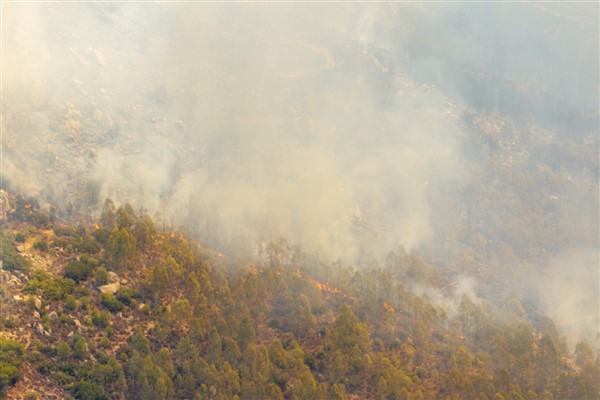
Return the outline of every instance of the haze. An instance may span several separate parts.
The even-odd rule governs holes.
[[[598,286],[588,282],[598,282],[598,3],[395,4],[265,3],[233,4],[161,3],[2,3],[2,175],[13,187],[62,206],[63,213],[96,214],[105,197],[146,209],[168,227],[182,229],[229,254],[257,254],[269,240],[282,237],[325,260],[356,264],[383,263],[388,252],[400,247],[419,252],[449,273],[469,275],[469,292],[501,293],[504,282],[526,274],[505,272],[505,265],[535,265],[522,286],[564,291],[564,299],[583,289],[582,300],[565,301],[560,309],[544,296],[536,298],[568,331],[592,337],[598,330]],[[582,277],[569,286],[556,286],[556,276],[563,276],[565,262]],[[582,307],[588,317],[580,328],[581,321],[562,317]]]

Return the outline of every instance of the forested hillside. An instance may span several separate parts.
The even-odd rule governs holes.
[[[600,90],[600,2],[236,2],[160,1],[80,2],[8,1],[0,4],[0,101],[0,393],[10,399],[547,399],[600,399],[600,148],[598,94]]]
[[[403,251],[390,253],[385,266],[359,269],[342,265],[327,265],[280,240],[269,243],[259,261],[233,260],[178,233],[159,229],[145,212],[107,200],[99,220],[89,225],[66,225],[38,207],[35,199],[2,191],[2,346],[0,376],[3,397],[14,399],[271,399],[599,399],[600,359],[590,344],[581,340],[571,352],[551,320],[543,315],[528,317],[517,298],[494,307],[476,296],[466,281],[452,281],[432,265]]]

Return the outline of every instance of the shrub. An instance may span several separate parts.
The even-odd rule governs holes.
[[[99,313],[97,309],[94,309],[92,313],[92,323],[96,326],[103,328],[107,327],[110,321],[109,313],[105,310],[100,311]]]
[[[109,230],[103,229],[99,229],[101,230],[97,230],[93,233],[93,237],[97,240],[96,241],[100,243],[105,244],[107,243],[111,232]]]
[[[99,286],[105,285],[107,284],[109,280],[109,276],[107,270],[102,266],[97,269],[95,274],[96,280],[96,285]]]
[[[105,333],[110,339],[114,334],[114,328],[110,325],[108,325],[105,329]]]
[[[136,291],[131,288],[121,286],[117,291],[115,295],[117,300],[124,304],[125,305],[131,305],[133,298],[137,295]]]
[[[64,225],[54,226],[53,230],[56,236],[75,236],[75,228]]]
[[[58,386],[65,386],[73,383],[74,378],[65,373],[61,371],[53,371],[50,378],[52,383],[53,383]]]
[[[109,293],[104,293],[106,294],[102,294],[100,298],[101,304],[111,312],[118,312],[123,310],[124,306],[121,302],[116,299],[114,295]]]
[[[54,246],[65,249],[72,248],[73,239],[68,237],[57,237],[54,242]]]
[[[45,300],[64,300],[68,294],[72,294],[75,286],[74,281],[68,278],[61,278],[51,279],[48,277],[43,280],[31,279],[23,290],[27,293],[32,294],[40,292]]]
[[[98,267],[99,263],[99,261],[88,253],[84,253],[79,257],[79,261],[93,268],[94,268]]]
[[[44,211],[34,211],[30,216],[30,220],[37,228],[45,227],[49,224],[50,220],[48,212]]]
[[[106,349],[110,348],[111,346],[111,344],[110,340],[106,337],[102,337],[99,342],[99,347]]]
[[[88,352],[88,347],[86,342],[85,339],[78,335],[74,336],[74,337],[72,345],[73,355],[76,359],[81,359],[85,358]]]
[[[0,398],[4,398],[5,394],[4,390],[10,385],[14,385],[19,380],[21,376],[19,371],[19,367],[23,360],[24,356],[24,351],[23,346],[18,342],[0,336],[0,349],[3,349],[0,353]]]
[[[55,279],[49,279],[44,281],[39,284],[39,288],[42,293],[42,297],[47,300],[64,300],[67,295],[72,293],[75,287],[75,283],[72,279],[66,278],[57,278]]]
[[[65,308],[70,311],[74,311],[77,307],[77,303],[74,297],[70,295],[67,295],[66,297],[65,304]]]
[[[86,280],[90,275],[92,270],[90,265],[84,263],[80,261],[71,261],[65,268],[64,276],[71,279],[77,283]]]
[[[37,369],[37,371],[45,375],[50,374],[55,368],[55,364],[48,360],[45,360],[38,364]]]
[[[10,235],[6,235],[2,234],[0,237],[0,257],[3,263],[2,269],[9,271],[20,271],[25,273],[29,272],[31,265],[29,261],[23,257],[18,253],[14,244],[14,238]]]
[[[52,278],[48,273],[41,269],[36,269],[31,274],[31,278],[25,286],[23,290],[26,293],[30,294],[34,294],[42,289],[42,287]]]
[[[87,287],[83,286],[77,286],[74,291],[74,295],[77,297],[82,297],[89,296],[89,290]]]
[[[56,347],[56,353],[58,358],[62,361],[64,361],[68,359],[71,355],[71,350],[70,346],[66,343],[64,342],[60,342]]]
[[[39,394],[34,390],[28,390],[25,394],[25,400],[36,400],[39,398]]]
[[[81,297],[80,300],[79,309],[82,311],[87,311],[89,307],[91,300],[89,296],[83,296],[85,297]]]
[[[18,233],[17,233],[15,237],[15,241],[20,243],[24,243],[26,239],[24,234],[20,232]]]
[[[101,386],[93,382],[81,380],[73,386],[73,396],[78,400],[108,400],[108,397]]]
[[[84,236],[74,243],[75,248],[80,251],[92,254],[95,254],[99,252],[101,248],[100,244],[96,241],[94,237],[90,236]]]
[[[40,251],[45,252],[47,252],[49,248],[49,246],[46,240],[38,240],[40,241],[36,241],[33,245],[33,248]]]

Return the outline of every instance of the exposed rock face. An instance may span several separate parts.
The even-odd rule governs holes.
[[[117,280],[117,282],[105,285],[99,287],[99,289],[101,293],[110,294],[114,294],[119,289],[120,285],[120,284]]]

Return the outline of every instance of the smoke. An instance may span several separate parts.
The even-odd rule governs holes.
[[[100,195],[157,211],[177,225],[185,225],[217,245],[227,245],[254,231],[255,240],[284,236],[308,250],[321,253],[330,258],[352,260],[382,257],[389,249],[401,244],[410,249],[431,237],[429,199],[440,182],[458,178],[460,167],[456,144],[461,123],[451,112],[447,95],[427,85],[419,86],[371,53],[372,26],[383,10],[379,7],[292,4],[280,5],[116,4],[32,5],[10,4],[5,7],[4,57],[6,114],[5,135],[13,144],[5,146],[5,174],[23,189],[49,195],[75,202],[91,181],[100,185]],[[28,119],[29,133],[17,119],[20,112]]]
[[[291,3],[279,4],[121,3],[8,3],[2,5],[3,175],[21,190],[89,212],[105,197],[148,209],[169,227],[187,229],[209,244],[222,248],[257,249],[262,242],[282,236],[310,251],[356,263],[379,259],[398,245],[412,250],[449,233],[434,231],[449,214],[431,206],[459,201],[444,198],[471,179],[465,164],[465,111],[498,112],[539,125],[566,125],[594,118],[567,119],[566,115],[597,115],[597,60],[597,5],[576,6],[511,4],[371,4]]]
[[[461,303],[464,297],[468,298],[473,304],[482,304],[482,298],[477,294],[478,282],[473,276],[461,275],[447,286],[445,290],[441,290],[436,287],[417,282],[412,282],[410,286],[413,292],[417,295],[425,298],[434,306],[444,311],[449,318],[454,318],[459,315]]]
[[[552,244],[562,242],[569,247],[597,243],[597,191],[597,151],[575,155],[569,148],[597,148],[598,38],[598,5],[589,3],[565,7],[559,4],[371,4],[287,3],[283,4],[109,3],[7,3],[2,5],[2,155],[2,175],[18,189],[90,213],[105,196],[151,210],[164,225],[186,229],[216,247],[256,251],[263,242],[282,236],[312,252],[358,264],[383,258],[388,251],[401,245],[410,250],[434,242],[454,262],[487,265],[484,255],[464,255],[458,237],[466,236],[467,252],[539,254]],[[478,155],[466,115],[477,114],[478,140],[490,140],[490,145]],[[565,145],[562,152],[544,145],[549,141]],[[518,221],[525,213],[532,223]]]
[[[600,273],[599,269],[600,261],[597,249],[583,248],[569,249],[551,260],[547,268],[537,281],[542,310],[553,319],[565,334],[570,348],[574,348],[579,340],[585,339],[596,347],[600,347]]]

